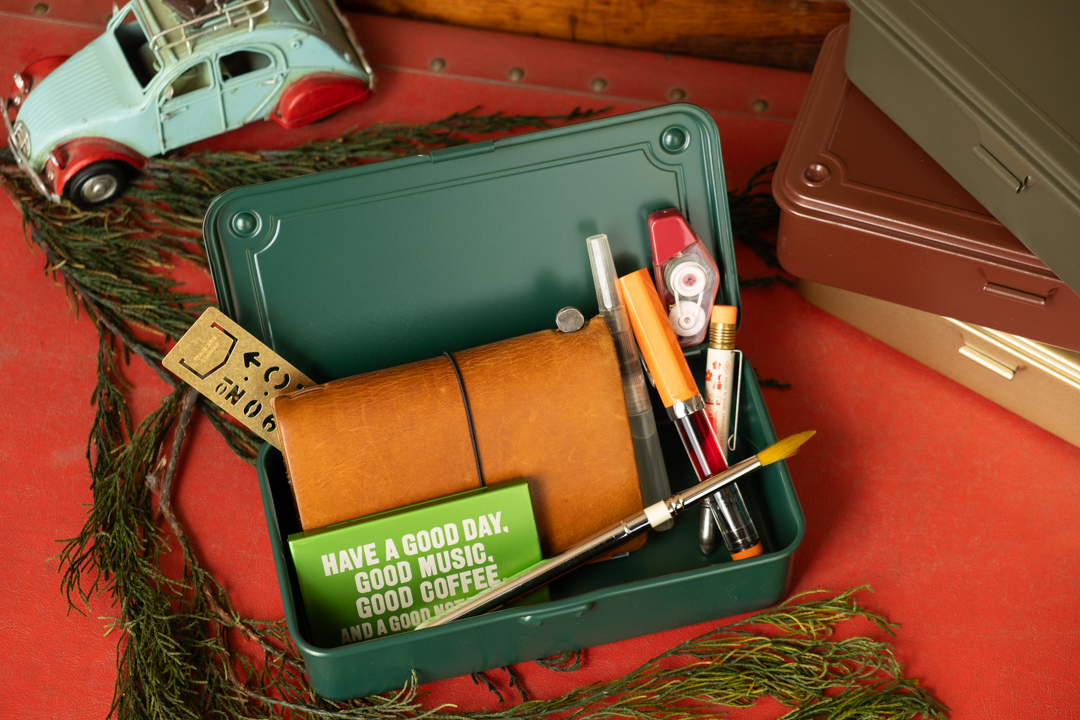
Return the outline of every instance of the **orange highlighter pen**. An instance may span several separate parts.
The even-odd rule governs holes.
[[[670,418],[677,428],[700,482],[726,469],[727,463],[705,409],[705,405],[647,270],[642,269],[618,279],[618,288],[629,315],[634,334],[657,390]],[[711,497],[710,507],[726,546],[735,561],[761,555],[764,549],[737,485],[733,483],[725,486]]]

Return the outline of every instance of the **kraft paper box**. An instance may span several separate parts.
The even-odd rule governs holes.
[[[322,528],[288,536],[312,643],[324,649],[403,632],[542,560],[527,480],[522,479],[482,488]]]

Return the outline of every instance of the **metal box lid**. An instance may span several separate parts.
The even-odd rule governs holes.
[[[314,379],[324,381],[437,356],[552,327],[558,309],[573,305],[590,317],[598,311],[584,238],[602,232],[608,235],[618,272],[649,266],[650,248],[645,219],[651,211],[676,206],[689,220],[722,267],[722,300],[738,306],[739,296],[718,135],[714,121],[703,111],[691,105],[675,105],[494,141],[486,141],[351,169],[232,190],[214,200],[203,227],[220,309]]]
[[[1075,39],[1080,23],[1080,5],[1072,0],[1035,0],[1019,3],[1008,0],[847,0],[853,12],[846,70],[851,80],[877,104],[1074,290],[1080,290],[1080,247],[1075,236],[1080,217],[1080,73],[1080,46]]]

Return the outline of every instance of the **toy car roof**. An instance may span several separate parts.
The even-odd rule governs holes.
[[[220,0],[136,0],[135,4],[151,35],[149,45],[151,50],[161,55],[176,54],[177,59],[191,54],[200,43],[236,32],[249,32],[258,26],[279,25],[303,26],[310,31],[317,21],[314,13],[306,5],[304,0],[231,0],[227,2]]]

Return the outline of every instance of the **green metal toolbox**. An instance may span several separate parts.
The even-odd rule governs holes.
[[[645,219],[652,210],[679,207],[723,268],[722,302],[740,304],[717,127],[705,112],[689,104],[669,106],[495,141],[487,141],[361,167],[232,190],[214,200],[203,227],[220,308],[312,378],[324,381],[410,362],[552,327],[557,310],[572,304],[590,317],[598,311],[584,238],[606,232],[620,274],[648,266],[651,259]],[[280,452],[264,444],[256,463],[288,627],[304,658],[313,688],[327,699],[348,699],[404,686],[414,672],[421,683],[753,610],[779,602],[787,590],[793,553],[804,535],[804,520],[785,463],[773,464],[741,482],[766,545],[766,554],[734,564],[723,551],[706,557],[697,548],[697,521],[684,519],[670,532],[653,534],[644,548],[628,556],[583,567],[552,584],[550,603],[509,609],[431,629],[326,649],[309,642],[286,537],[300,528]],[[751,367],[742,372],[740,434],[734,461],[772,444],[776,437]],[[673,488],[688,487],[696,478],[673,426],[661,425],[662,444]],[[704,358],[692,352],[689,362],[702,381]]]
[[[1068,0],[847,0],[852,12],[845,71],[852,82],[880,108],[1075,292],[1080,292],[1080,58],[1080,2]]]

